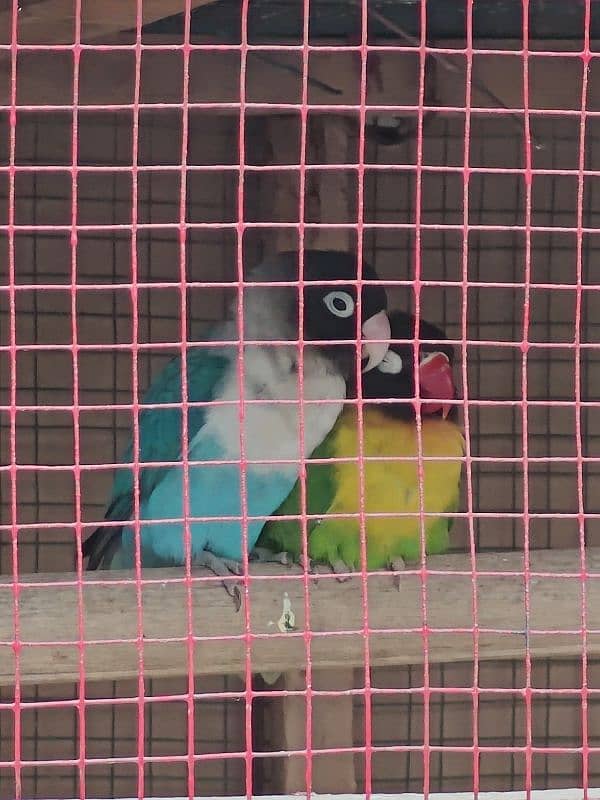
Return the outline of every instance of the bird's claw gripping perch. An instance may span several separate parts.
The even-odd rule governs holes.
[[[338,582],[343,583],[350,579],[351,575],[347,574],[355,571],[352,567],[341,560],[337,560],[328,565],[312,562],[309,558],[308,562],[307,571],[311,574],[314,585],[318,585],[318,579],[320,575],[328,575],[335,574]],[[301,562],[304,560],[301,555]]]
[[[342,583],[347,581],[352,577],[347,573],[352,573],[355,571],[351,565],[346,564],[343,560],[339,559],[332,562],[331,565],[331,570],[336,574],[338,582]]]
[[[401,581],[401,573],[405,570],[406,566],[405,561],[400,557],[392,560],[389,566],[390,571],[394,573],[393,578],[394,585],[398,591],[400,591]]]
[[[242,567],[240,563],[232,559],[221,558],[217,556],[209,551],[203,550],[194,559],[195,566],[201,566],[206,568],[212,572],[216,576],[223,578],[222,584],[228,595],[232,598],[236,612],[239,612],[241,605],[241,594],[239,586],[236,581],[233,585],[230,579],[232,575],[239,576],[242,574]]]
[[[310,557],[305,557],[305,554],[300,554],[298,561],[299,566],[308,573],[311,577],[311,581],[314,586],[318,586],[318,576],[321,566],[310,559]]]

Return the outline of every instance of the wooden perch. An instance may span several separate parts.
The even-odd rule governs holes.
[[[531,570],[549,574],[530,578],[529,590],[531,617],[526,625],[524,584],[523,572],[523,553],[480,554],[477,558],[477,573],[494,571],[501,574],[476,576],[480,659],[524,659],[527,640],[533,657],[576,657],[582,653],[582,587],[579,552],[571,550],[550,550],[531,553]],[[78,680],[79,668],[77,587],[72,573],[23,576],[19,591],[19,644],[21,680],[27,683]],[[137,676],[138,668],[136,586],[133,576],[125,572],[107,572],[84,576],[82,637],[87,643],[84,648],[85,672],[89,680]],[[253,564],[249,588],[252,671],[291,671],[306,663],[303,577],[299,570]],[[443,574],[428,574],[426,595],[430,662],[470,661],[473,657],[472,575],[469,556],[460,554],[429,558],[428,567]],[[372,665],[414,664],[423,662],[422,588],[419,574],[405,575],[398,592],[389,575],[368,578],[369,641]],[[312,668],[360,667],[364,665],[363,602],[359,577],[342,584],[324,575],[309,589]],[[147,570],[143,577],[156,581],[142,586],[144,673],[149,677],[185,675],[188,671],[186,641],[172,641],[186,635],[186,584],[166,582],[182,575],[181,569]],[[196,572],[192,590],[195,673],[243,673],[246,647],[244,609],[238,613],[218,582],[198,580],[205,571]],[[15,635],[13,586],[6,577],[0,584],[0,683],[14,683]],[[585,582],[587,605],[588,655],[600,655],[600,549],[587,552],[588,577]],[[126,580],[132,582],[95,586],[94,581]],[[280,574],[282,578],[261,580],[259,576]],[[556,573],[571,573],[572,577],[561,577]]]

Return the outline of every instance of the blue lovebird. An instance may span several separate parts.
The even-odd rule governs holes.
[[[290,464],[249,463],[246,468],[247,516],[262,518],[247,520],[247,548],[250,553],[267,519],[288,495],[298,476],[300,453],[299,350],[299,286],[271,286],[264,283],[299,281],[299,253],[286,251],[265,261],[250,272],[243,290],[244,341],[252,342],[243,346],[243,400],[258,401],[243,405],[244,456],[248,461],[291,460]],[[188,408],[187,454],[188,466],[189,525],[192,563],[223,577],[239,573],[243,547],[241,470],[239,463],[216,465],[202,462],[240,460],[241,447],[237,300],[230,308],[228,318],[211,332],[208,340],[233,343],[207,346],[189,344],[186,356],[188,401],[207,404]],[[346,397],[346,380],[356,371],[357,293],[357,263],[355,255],[334,251],[305,251],[303,279],[303,399],[330,402],[304,405],[303,454],[305,458],[324,440],[336,421]],[[139,468],[140,552],[144,568],[185,564],[184,470],[177,464]],[[142,408],[146,405],[176,404],[182,402],[180,357],[176,357],[164,368],[143,398],[139,418],[139,462],[182,462],[182,412],[180,408]],[[131,523],[134,507],[134,470],[121,468],[117,471],[105,520],[124,522],[123,526],[99,526],[83,544],[83,556],[88,558],[88,569],[131,568],[135,560],[135,533]],[[368,282],[361,290],[361,334],[362,344],[363,370],[370,370],[380,363],[387,351],[390,331],[384,287]],[[375,271],[364,263],[361,277],[370,282],[378,279]],[[122,461],[128,465],[133,461],[133,443],[129,444]],[[239,590],[226,588],[239,604]],[[291,344],[268,344],[284,340]]]

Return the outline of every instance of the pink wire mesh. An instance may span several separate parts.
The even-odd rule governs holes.
[[[583,417],[600,407],[592,392],[582,393],[587,356],[593,357],[598,342],[585,332],[585,298],[598,290],[598,282],[584,278],[586,242],[597,234],[597,224],[585,206],[585,182],[600,177],[600,169],[586,164],[586,135],[600,111],[587,107],[592,54],[590,38],[591,0],[586,0],[583,47],[574,51],[534,47],[529,39],[529,2],[522,0],[523,40],[516,49],[476,48],[473,38],[473,0],[465,0],[466,46],[434,47],[428,41],[427,2],[421,1],[419,44],[370,45],[367,0],[362,0],[359,44],[314,44],[309,37],[310,0],[304,0],[302,44],[256,44],[248,41],[249,0],[242,2],[240,45],[191,42],[191,0],[186,0],[183,43],[143,43],[143,2],[137,1],[133,44],[82,43],[82,0],[75,0],[74,44],[30,44],[19,42],[20,10],[12,3],[10,43],[0,46],[10,60],[10,98],[2,110],[8,118],[8,158],[0,173],[6,176],[6,197],[7,279],[0,288],[6,300],[7,338],[0,343],[0,354],[9,371],[2,411],[8,421],[2,476],[8,489],[1,529],[11,557],[3,565],[13,599],[14,639],[0,643],[14,652],[14,684],[0,707],[10,720],[12,751],[0,758],[0,770],[7,779],[1,796],[44,796],[44,781],[31,782],[31,769],[73,769],[72,793],[63,784],[60,796],[91,796],[89,776],[96,769],[131,768],[136,796],[143,798],[156,788],[148,778],[148,767],[170,765],[184,769],[184,794],[222,794],[227,783],[202,784],[202,767],[239,761],[238,787],[250,797],[268,785],[256,777],[256,761],[296,756],[304,759],[307,792],[313,790],[313,758],[354,751],[360,764],[361,788],[368,794],[390,785],[424,792],[455,787],[456,774],[442,775],[437,758],[464,755],[462,788],[489,789],[480,769],[486,756],[501,755],[523,763],[511,788],[578,784],[587,790],[592,773],[598,781],[598,740],[591,734],[590,715],[597,669],[588,657],[586,526],[600,518],[600,509],[585,509],[586,468],[599,460],[586,446]],[[191,597],[199,578],[191,573],[189,525],[185,534],[186,562],[181,579],[143,578],[138,540],[133,575],[108,581],[98,572],[90,583],[104,587],[134,581],[136,592],[138,674],[133,691],[122,694],[117,685],[97,689],[86,680],[86,649],[95,643],[85,636],[84,573],[80,542],[97,526],[97,516],[87,513],[83,483],[118,467],[117,455],[94,464],[82,459],[81,433],[90,414],[128,415],[136,454],[139,442],[140,385],[149,383],[141,367],[154,357],[195,347],[189,326],[191,293],[238,290],[238,376],[243,384],[243,261],[248,236],[294,229],[301,253],[309,233],[352,230],[356,238],[361,283],[363,253],[372,248],[377,266],[378,236],[412,235],[410,274],[384,276],[391,293],[409,298],[418,320],[422,315],[430,289],[460,294],[460,316],[449,337],[461,355],[459,368],[466,443],[464,463],[465,501],[455,518],[463,523],[472,569],[454,574],[472,581],[473,627],[451,629],[472,636],[467,679],[446,686],[443,669],[430,662],[430,639],[441,632],[428,622],[428,577],[448,572],[434,569],[424,557],[412,572],[421,579],[423,671],[404,675],[405,685],[384,686],[373,679],[369,638],[378,631],[370,624],[366,570],[359,575],[365,667],[355,690],[313,690],[311,642],[322,633],[311,631],[310,578],[306,570],[298,579],[304,587],[306,691],[259,690],[253,686],[251,597],[247,555],[244,559],[244,685],[201,690],[193,665],[196,645]],[[581,629],[565,632],[581,638],[581,658],[573,667],[579,678],[577,684],[536,686],[536,665],[527,646],[521,679],[504,685],[478,657],[481,633],[513,633],[478,622],[477,579],[478,525],[487,520],[522,526],[523,538],[513,536],[515,548],[524,550],[524,572],[490,571],[486,577],[525,576],[525,636],[553,634],[530,627],[530,582],[545,575],[531,569],[532,529],[538,523],[574,522],[580,551]],[[42,528],[49,537],[68,528],[76,545],[73,577],[62,581],[34,580],[35,587],[72,586],[77,590],[79,677],[73,696],[32,695],[21,679],[21,661],[20,598],[25,583],[20,539]],[[248,219],[249,185],[255,178],[289,172],[291,165],[250,163],[247,143],[250,114],[297,114],[299,121],[299,204],[297,221]],[[153,581],[186,586],[187,672],[182,685],[154,689],[145,674],[143,587]],[[444,104],[443,113],[464,117],[461,164],[427,164],[425,116],[441,112],[426,96],[427,57],[433,54],[465,58],[465,104]],[[18,98],[19,63],[25,53],[73,54],[72,102],[23,104]],[[133,102],[80,103],[80,65],[85,53],[132,53],[134,64]],[[300,102],[261,102],[247,99],[248,56],[261,52],[298,55],[301,65]],[[131,164],[80,164],[82,113],[127,114],[131,120]],[[20,415],[70,414],[73,434],[70,462],[23,461],[18,454]],[[19,121],[32,115],[70,114],[70,163],[21,163],[18,156]],[[529,68],[534,57],[582,63],[580,100],[575,108],[532,108]],[[323,170],[352,172],[356,179],[356,221],[328,222],[310,220],[305,199],[310,175]],[[310,102],[309,67],[315,53],[354,54],[360,61],[358,101],[328,104]],[[371,104],[368,99],[368,56],[394,54],[418,57],[417,103]],[[256,706],[276,696],[305,697],[305,747],[291,753],[272,741],[258,751]],[[481,56],[521,59],[523,103],[506,108],[479,107],[474,99],[473,62]],[[375,113],[416,114],[415,161],[377,164],[367,159],[367,117]],[[308,144],[311,114],[350,114],[359,122],[355,161],[331,164],[309,163]],[[190,61],[196,53],[239,53],[239,99],[196,102],[190,99]],[[473,129],[480,119],[508,119],[512,114],[523,122],[522,165],[472,165]],[[130,338],[106,343],[82,341],[79,302],[109,289],[129,301]],[[129,357],[132,400],[81,402],[82,364],[87,353]],[[23,756],[23,719],[28,712],[74,711],[73,756]],[[190,114],[235,114],[238,150],[231,163],[188,164],[193,143]],[[23,523],[18,486],[33,475],[72,476],[74,517],[67,521],[52,514]],[[18,221],[18,180],[29,177],[69,180],[70,218],[61,222]],[[362,727],[352,747],[315,747],[312,735],[315,698],[351,695]],[[21,356],[57,358],[62,354],[71,360],[71,400],[21,400]],[[472,295],[483,289],[520,293],[523,309],[520,324],[505,338],[471,334]],[[473,184],[476,177],[507,176],[523,182],[523,216],[518,219],[473,222]],[[81,181],[103,175],[131,180],[127,221],[81,222]],[[473,236],[497,235],[521,236],[524,269],[511,280],[499,273],[495,280],[472,277]],[[52,331],[23,343],[18,338],[20,302],[31,294],[67,298],[69,341],[54,341]],[[27,276],[17,254],[22,236],[63,236],[68,243],[70,273],[63,282]],[[468,358],[482,360],[491,351],[517,361],[521,389],[515,398],[472,396]],[[136,710],[131,749],[90,757],[89,714],[106,706]],[[145,164],[140,156],[141,127],[145,112],[180,114],[181,132],[177,163]],[[533,293],[575,292],[574,337],[531,338]],[[390,175],[413,180],[414,217],[407,221],[373,219],[367,197],[369,180]],[[535,124],[549,118],[578,126],[576,166],[535,166]],[[532,502],[530,468],[548,465],[575,469],[577,504],[569,510],[541,509]],[[86,236],[121,236],[129,241],[128,274],[81,278],[81,245]],[[182,96],[179,102],[143,101],[142,64],[145,53],[181,54]],[[537,455],[530,452],[531,413],[536,410],[572,410],[574,452]],[[513,413],[521,454],[492,456],[473,451],[472,414]],[[535,702],[549,698],[574,700],[581,714],[575,744],[538,742]],[[539,351],[551,362],[566,350],[574,358],[574,397],[530,397],[531,359]],[[193,177],[229,176],[235,214],[232,219],[189,220]],[[576,180],[575,222],[536,223],[534,185],[538,178]],[[535,236],[573,236],[576,263],[574,280],[535,279]],[[509,509],[483,511],[474,472],[490,465],[522,472],[521,498]],[[218,235],[236,267],[234,280],[214,280],[190,271],[191,235]],[[498,743],[480,736],[487,698],[522,701],[522,736]],[[176,218],[166,220],[140,219],[140,182],[154,176],[178,178]],[[183,752],[148,754],[155,729],[149,721],[149,709],[183,703]],[[429,175],[459,180],[462,207],[455,221],[427,221],[424,182]],[[144,298],[158,292],[177,295],[179,324],[158,341],[141,333]],[[140,266],[140,243],[153,236],[172,236],[178,247],[178,270],[157,279]],[[197,750],[203,723],[203,701],[237,707],[232,740]],[[471,729],[468,743],[432,733],[440,697],[449,702],[461,697],[467,705]],[[397,702],[399,715],[419,716],[420,737],[391,745],[376,734],[378,711]],[[428,277],[427,243],[433,235],[456,239],[460,253],[455,278]],[[389,785],[378,773],[380,756],[404,754],[411,780]],[[578,770],[564,775],[536,766],[536,758],[580,758]],[[361,477],[362,561],[366,561],[364,481]],[[182,385],[184,411],[198,404],[188,400],[184,357]],[[246,542],[248,517],[243,478],[242,525]],[[249,463],[242,435],[240,468],[243,476]],[[306,538],[306,490],[302,485],[302,524]],[[139,534],[139,501],[136,490],[133,526]],[[135,486],[139,489],[139,460],[134,456]],[[240,421],[252,400],[241,398]],[[185,478],[184,504],[189,512],[189,485]],[[358,461],[362,473],[366,459],[361,444]],[[362,398],[356,401],[362,433]],[[183,441],[187,439],[187,415],[183,413]],[[305,424],[301,416],[298,435],[302,444]],[[557,579],[575,576],[566,572],[550,574]],[[191,464],[184,452],[184,473]]]

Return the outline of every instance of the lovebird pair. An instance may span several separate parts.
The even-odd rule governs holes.
[[[303,548],[299,522],[264,518],[277,514],[300,514],[298,464],[301,455],[305,458],[349,458],[358,455],[357,407],[344,401],[356,395],[356,334],[360,326],[362,340],[362,398],[395,399],[395,403],[364,405],[364,456],[394,457],[396,461],[364,461],[365,512],[408,514],[412,516],[366,518],[368,568],[398,567],[401,560],[418,560],[421,540],[419,509],[422,498],[427,553],[446,550],[451,520],[443,516],[457,508],[463,439],[455,420],[457,410],[445,403],[455,397],[451,368],[453,354],[440,330],[422,322],[418,339],[432,339],[437,343],[420,345],[418,356],[419,397],[432,399],[422,404],[422,455],[446,459],[423,462],[423,487],[420,491],[417,460],[418,448],[415,408],[414,318],[400,312],[386,315],[386,296],[373,269],[363,263],[359,322],[356,284],[357,262],[353,255],[331,251],[304,251],[302,304],[297,286],[286,285],[298,280],[298,253],[282,253],[256,267],[246,279],[243,302],[243,357],[238,346],[237,304],[232,305],[228,320],[214,329],[210,339],[228,344],[188,346],[186,361],[187,398],[192,404],[187,413],[187,440],[189,516],[198,519],[189,523],[192,564],[206,566],[219,576],[239,574],[242,557],[242,492],[239,463],[214,465],[214,461],[239,461],[241,454],[240,400],[243,396],[244,456],[247,462],[245,486],[248,551],[259,545],[259,553],[285,551],[297,560]],[[139,462],[171,462],[170,466],[139,467],[140,555],[144,568],[185,563],[182,450],[182,409],[160,406],[182,402],[181,359],[174,358],[144,395],[139,421]],[[308,523],[308,555],[338,571],[360,568],[359,504],[360,484],[357,463],[309,464],[307,470],[307,513],[318,517]],[[105,520],[124,524],[99,527],[83,544],[89,568],[132,568],[135,558],[133,515],[134,476],[131,467],[118,470]],[[305,404],[303,453],[299,441],[299,371],[303,374],[302,393]],[[304,347],[301,361],[297,344],[300,306]],[[124,453],[123,463],[133,462],[133,444]],[[351,518],[327,518],[327,514],[351,514]],[[388,347],[389,338],[406,340]],[[274,459],[292,463],[264,464]],[[229,589],[239,604],[239,591]],[[243,372],[243,393],[240,389],[240,368]]]
[[[187,411],[187,440],[183,442],[182,385],[182,358],[175,357],[158,376],[143,398],[139,418],[139,503],[141,563],[145,568],[185,564],[184,516],[201,518],[189,523],[192,564],[205,566],[220,576],[239,574],[243,548],[240,456],[249,461],[245,474],[246,513],[250,518],[247,525],[247,549],[252,551],[265,521],[290,493],[298,476],[300,457],[307,458],[330,432],[343,407],[350,378],[357,372],[357,333],[363,338],[361,367],[368,372],[379,364],[387,352],[390,334],[386,294],[371,266],[363,265],[360,304],[357,295],[357,258],[349,253],[305,250],[301,293],[299,289],[299,253],[281,253],[257,266],[247,277],[243,290],[243,331],[239,330],[237,301],[232,304],[226,321],[213,329],[207,344],[188,344],[186,356],[186,399],[193,404]],[[87,568],[130,568],[135,564],[134,497],[134,473],[131,466],[117,470],[105,520],[122,524],[100,527],[84,542],[83,555],[89,559]],[[184,509],[183,447],[187,450],[189,508]],[[310,401],[303,406],[304,428],[303,453],[299,446],[301,372],[303,400]],[[127,466],[133,462],[133,443],[129,445],[122,460]],[[146,462],[170,462],[163,466],[142,466]],[[305,343],[301,353],[297,343],[300,332]],[[244,419],[240,423],[240,399]]]
[[[397,310],[389,314],[392,340],[406,340],[393,343],[378,366],[360,377],[363,401],[362,424],[362,481],[367,570],[401,570],[407,562],[420,562],[423,539],[427,555],[447,552],[453,517],[446,516],[458,510],[464,440],[457,418],[452,368],[454,353],[441,329],[420,320],[418,351],[415,366],[415,317]],[[359,465],[359,424],[357,404],[347,403],[329,434],[313,453],[306,472],[307,554],[312,562],[326,564],[337,574],[361,570],[361,469]],[[303,554],[303,536],[300,521],[286,518],[301,514],[301,491],[299,482],[264,528],[256,546],[261,558],[269,561],[271,552],[298,562]],[[421,421],[419,437],[415,401],[417,384],[421,403]],[[420,474],[418,456],[422,456]]]

